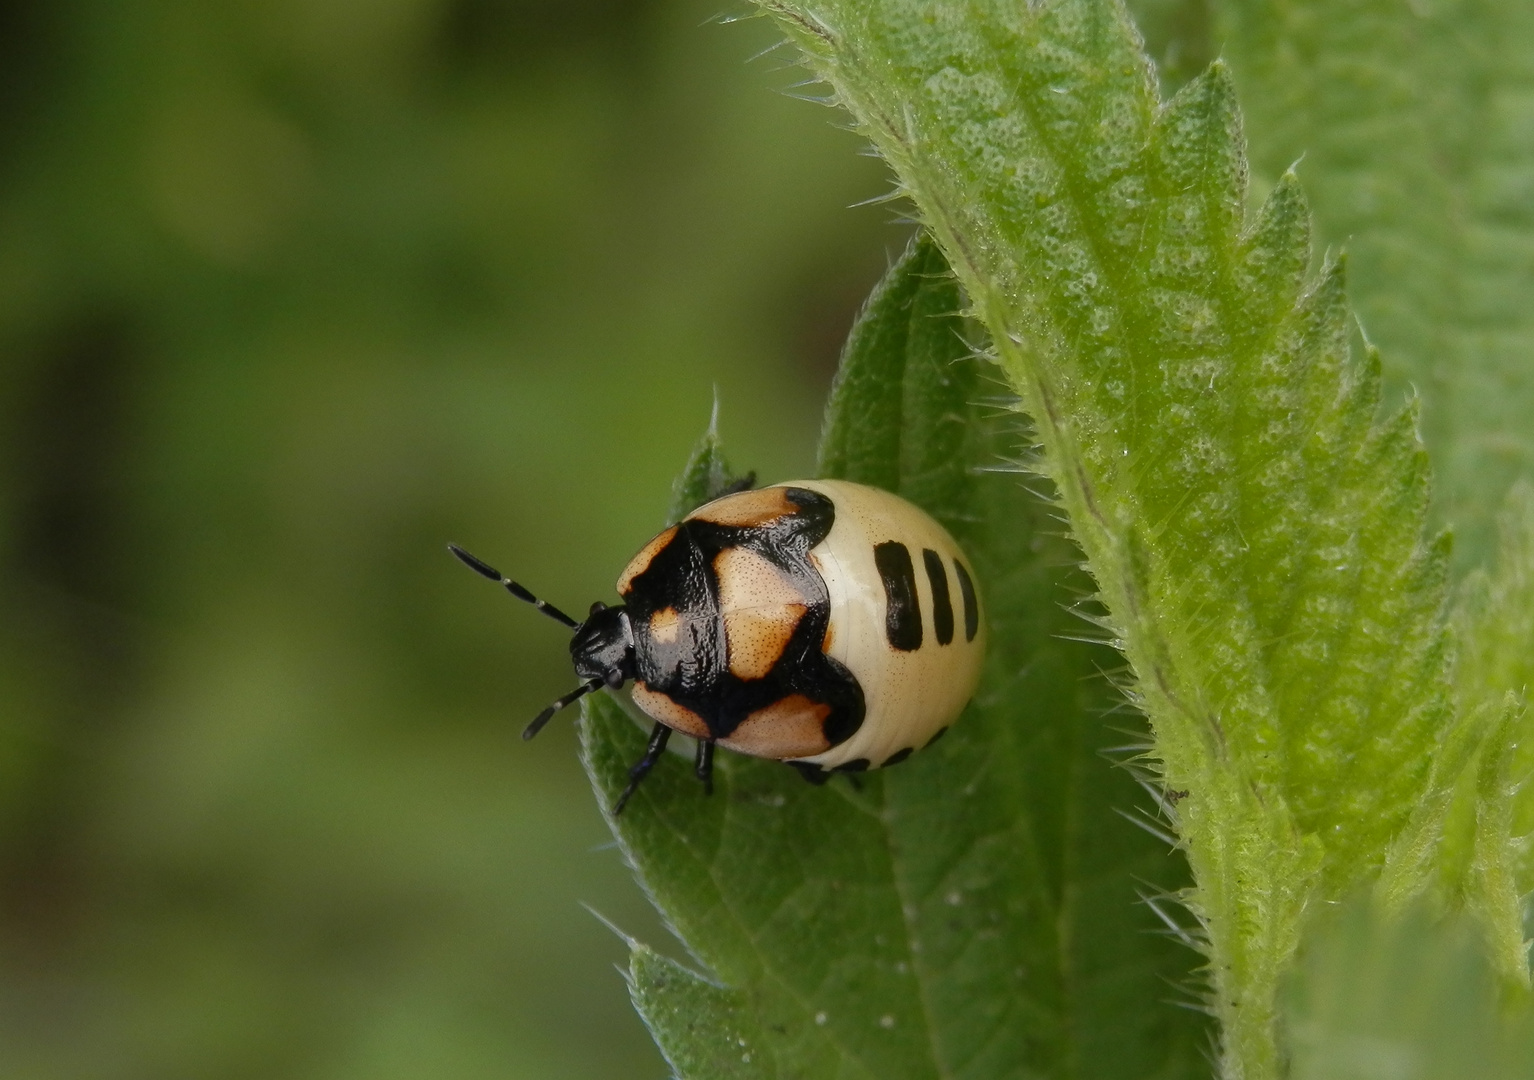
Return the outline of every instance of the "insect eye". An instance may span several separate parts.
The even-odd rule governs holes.
[[[596,601],[591,606],[589,614],[594,615],[607,609],[607,605],[600,601]]]

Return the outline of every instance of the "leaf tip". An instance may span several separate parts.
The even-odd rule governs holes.
[[[1221,56],[1210,63],[1202,77],[1208,80],[1212,91],[1224,95],[1228,95],[1233,101],[1235,98],[1235,89],[1234,80],[1229,66]]]
[[[1308,213],[1308,200],[1297,172],[1299,161],[1295,161],[1278,179],[1268,197],[1268,202],[1280,205],[1293,205],[1301,207]]]
[[[1217,59],[1185,84],[1166,104],[1167,111],[1174,114],[1190,110],[1202,113],[1227,116],[1239,116],[1239,109],[1234,82],[1229,69],[1223,60]]]
[[[1348,253],[1344,250],[1328,249],[1324,255],[1318,278],[1312,292],[1320,307],[1328,312],[1331,317],[1342,320],[1338,329],[1345,332],[1345,321],[1352,313],[1347,301]],[[1362,327],[1355,318],[1355,323],[1362,333]]]

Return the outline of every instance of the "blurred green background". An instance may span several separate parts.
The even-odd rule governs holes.
[[[581,903],[651,942],[667,938],[622,864],[580,770],[568,721],[522,745],[522,723],[572,682],[561,631],[452,562],[442,544],[454,538],[573,611],[605,598],[628,555],[661,524],[672,476],[706,423],[716,384],[733,461],[774,480],[810,471],[823,396],[852,313],[907,234],[883,208],[846,208],[885,189],[883,171],[828,112],[778,93],[799,78],[773,56],[747,63],[775,37],[764,21],[711,25],[720,0],[8,0],[0,6],[0,402],[4,412],[0,553],[0,1075],[13,1078],[664,1077],[614,968],[624,948]]]

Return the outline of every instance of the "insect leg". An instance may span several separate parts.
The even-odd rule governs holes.
[[[830,780],[832,773],[823,769],[818,765],[806,762],[792,761],[784,762],[791,766],[808,782],[814,786],[822,786]]]
[[[713,791],[712,779],[714,751],[715,744],[713,740],[706,740],[700,739],[697,743],[697,749],[695,763],[695,775],[704,785],[705,793],[711,795]]]
[[[652,731],[644,756],[628,770],[630,781],[613,807],[612,813],[615,817],[621,812],[642,781],[658,761],[669,739],[672,729],[658,722]]]

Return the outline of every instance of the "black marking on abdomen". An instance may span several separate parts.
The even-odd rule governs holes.
[[[886,635],[890,647],[903,651],[914,651],[922,646],[923,633],[914,567],[907,546],[897,541],[890,541],[874,546],[875,562],[883,584],[887,600],[886,621]]]
[[[945,567],[941,555],[930,549],[923,549],[923,559],[932,592],[934,629],[938,644],[946,645],[952,642],[954,631],[954,619]]]
[[[881,768],[885,768],[905,761],[914,751],[914,747],[905,747],[891,755],[882,763]]]
[[[965,631],[966,641],[973,641],[979,628],[979,610],[974,585],[967,571],[961,562],[955,558],[954,564],[958,579],[964,610]]]

